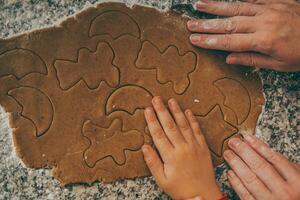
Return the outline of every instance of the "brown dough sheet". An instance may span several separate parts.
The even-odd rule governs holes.
[[[218,53],[193,47],[188,40],[190,34],[186,28],[187,18],[171,11],[161,12],[153,8],[138,6],[130,8],[120,3],[103,3],[94,8],[89,8],[64,21],[58,26],[37,30],[6,39],[0,39],[0,104],[10,115],[10,124],[13,129],[13,139],[17,154],[27,167],[36,168],[51,167],[55,177],[63,184],[100,181],[109,182],[122,178],[131,178],[149,176],[149,171],[143,159],[141,147],[144,143],[152,144],[143,114],[143,109],[151,104],[151,98],[159,94],[165,102],[170,98],[176,98],[183,109],[190,108],[197,116],[209,145],[215,166],[224,162],[222,154],[227,147],[228,138],[237,137],[243,132],[254,133],[258,117],[264,103],[261,82],[256,73],[244,68],[225,65],[224,56]]]

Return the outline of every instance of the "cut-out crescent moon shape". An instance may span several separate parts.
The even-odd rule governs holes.
[[[133,114],[136,109],[141,108],[146,108],[146,107],[151,105],[151,100],[153,95],[147,90],[144,88],[140,86],[132,85],[126,85],[117,89],[113,92],[112,92],[107,101],[106,106],[106,114],[109,114],[117,110],[120,110]]]
[[[34,73],[47,74],[47,70],[46,65],[42,59],[35,53],[30,50],[24,49],[13,49],[0,54],[0,77],[6,76],[11,74],[20,79],[27,75],[31,73]]]
[[[11,90],[8,92],[9,96],[10,96],[15,99],[18,104],[22,107],[21,115],[25,118],[29,120],[35,125],[36,129],[36,136],[38,137],[44,135],[49,129],[50,128],[53,121],[54,110],[51,101],[47,95],[38,89],[30,87],[20,87]]]
[[[116,38],[120,36],[125,34],[129,34],[135,37],[139,37],[140,35],[140,30],[137,24],[133,18],[127,14],[119,11],[108,11],[103,13],[98,16],[92,21],[89,33],[89,36],[92,37],[97,35],[101,35],[108,34],[115,39]]]

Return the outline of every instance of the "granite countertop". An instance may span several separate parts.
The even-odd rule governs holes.
[[[14,152],[11,135],[11,130],[8,124],[8,116],[0,106],[0,199],[168,199],[168,196],[161,192],[155,184],[153,178],[140,178],[136,180],[125,180],[106,185],[97,182],[90,185],[86,184],[81,184],[64,187],[60,187],[59,183],[51,175],[51,171],[46,169],[40,169],[38,170],[25,168],[16,156]],[[300,162],[300,125],[299,121],[300,117],[300,73],[280,73],[269,70],[260,70],[259,74],[263,82],[263,90],[266,100],[265,110],[262,114],[257,126],[257,136],[267,143],[273,148],[282,153],[295,162]],[[64,18],[84,8],[103,1],[89,0],[76,0],[72,1],[68,0],[27,0],[23,1],[19,0],[0,0],[0,37],[7,37],[15,34],[34,29],[52,25]],[[195,0],[176,1],[168,0],[122,0],[129,5],[136,3],[156,7],[160,9],[168,9],[172,4],[180,2],[195,2]],[[233,200],[237,198],[230,188],[225,173],[228,167],[224,164],[216,169],[217,179],[223,190],[229,193]]]

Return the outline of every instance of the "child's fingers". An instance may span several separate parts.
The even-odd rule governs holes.
[[[203,198],[199,196],[195,197],[186,199],[184,200],[203,200]]]
[[[197,141],[201,146],[205,145],[206,147],[206,142],[199,125],[199,123],[196,119],[191,110],[189,110],[189,109],[185,111],[185,115],[188,120],[189,123],[193,131],[193,133]]]
[[[183,136],[188,143],[193,143],[195,142],[195,138],[191,128],[186,118],[179,105],[175,99],[170,99],[168,102],[169,107],[175,120],[177,125]]]
[[[178,129],[178,128],[173,119],[167,108],[165,106],[161,98],[157,96],[153,98],[152,103],[155,110],[158,118],[165,133],[168,138],[172,144],[176,147],[176,145],[181,144],[185,142],[185,140]]]
[[[288,159],[287,159],[282,155],[274,151],[270,148],[263,142],[254,136],[252,135],[245,135],[244,137],[248,144],[258,153],[262,156],[273,165],[276,169],[285,179],[289,181],[296,182],[300,179],[299,174],[294,166],[293,167]]]
[[[164,161],[166,161],[167,153],[171,151],[173,148],[172,144],[170,142],[162,129],[158,120],[155,114],[153,109],[150,107],[145,109],[145,116],[149,131],[152,137],[153,141],[161,156]]]
[[[149,169],[157,182],[157,183],[159,186],[163,185],[163,184],[165,180],[165,176],[163,164],[159,157],[157,153],[151,146],[147,145],[143,145],[142,149],[143,155],[144,153],[144,158]]]

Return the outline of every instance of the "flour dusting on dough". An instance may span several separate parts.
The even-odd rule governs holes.
[[[210,46],[216,45],[217,43],[217,39],[215,38],[209,38],[205,40],[205,43]]]

